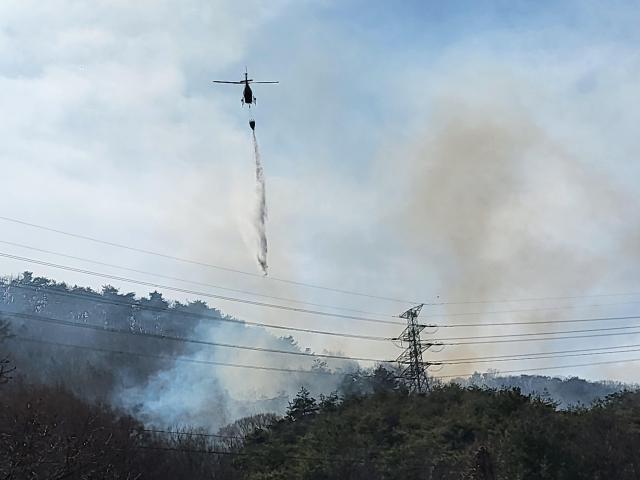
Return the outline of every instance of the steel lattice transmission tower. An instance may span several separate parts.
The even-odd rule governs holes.
[[[402,354],[396,360],[403,369],[400,376],[406,380],[410,393],[423,393],[430,388],[422,353],[432,345],[429,343],[422,343],[420,335],[425,326],[418,323],[417,318],[423,306],[423,303],[404,312],[400,317],[407,320],[407,326],[398,338],[406,348]]]

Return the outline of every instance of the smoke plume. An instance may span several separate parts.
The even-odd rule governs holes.
[[[7,323],[9,336],[0,345],[0,360],[6,356],[16,368],[13,378],[31,384],[62,385],[83,399],[104,403],[123,409],[146,423],[163,427],[189,424],[213,431],[243,416],[269,412],[283,413],[291,396],[303,385],[316,395],[336,390],[344,378],[344,374],[358,370],[357,363],[348,360],[322,361],[318,357],[267,353],[259,349],[270,349],[300,354],[303,350],[292,337],[278,338],[264,329],[245,325],[241,322],[219,321],[225,314],[199,301],[184,303],[169,301],[156,291],[140,299],[109,286],[98,292],[82,287],[73,287],[25,272],[22,276],[13,278],[0,277],[0,327]],[[214,343],[209,345],[170,341],[169,337],[192,338]],[[283,372],[232,367],[240,364],[291,370]],[[254,351],[217,346],[216,342],[256,347]],[[295,370],[324,370],[323,374],[311,374]],[[108,328],[122,333],[108,332]]]
[[[566,293],[578,294],[587,292],[612,273],[612,265],[622,265],[618,246],[638,230],[638,223],[630,220],[637,201],[614,184],[605,172],[593,167],[572,152],[571,146],[556,140],[525,112],[496,102],[492,105],[446,105],[434,114],[432,128],[412,157],[410,193],[404,221],[410,226],[415,250],[428,257],[439,273],[441,283],[449,299],[480,299]]]
[[[482,100],[467,98],[462,101],[445,99],[432,113],[428,129],[409,154],[407,199],[401,220],[411,234],[408,246],[413,254],[429,264],[435,277],[435,287],[445,301],[482,300],[573,295],[630,290],[627,264],[637,263],[639,251],[623,247],[632,244],[640,228],[637,218],[638,198],[618,185],[606,169],[599,168],[574,145],[540,122],[528,110],[515,106],[499,92]],[[575,299],[569,301],[553,301],[501,304],[445,305],[430,309],[428,313],[455,314],[467,311],[481,312],[471,322],[576,318],[627,313],[625,307],[604,310],[587,307],[594,301]],[[487,345],[448,347],[446,354],[455,357],[506,351],[516,346]],[[535,311],[500,316],[488,315],[491,310],[573,305],[580,308]],[[523,332],[515,328],[484,328],[482,334],[501,334]],[[483,371],[487,365],[451,367],[446,373],[463,373],[475,368]],[[455,335],[480,335],[477,328],[455,328]],[[550,331],[556,328],[549,325],[531,325],[526,332]],[[553,349],[552,344],[527,344],[528,350]],[[442,320],[454,322],[454,317]]]
[[[256,257],[262,271],[266,277],[268,271],[267,258],[267,253],[268,247],[266,235],[266,227],[267,213],[265,180],[258,144],[254,130],[252,133],[255,160],[256,184],[256,195],[257,201],[255,215],[253,223],[256,231],[258,243],[258,252]]]

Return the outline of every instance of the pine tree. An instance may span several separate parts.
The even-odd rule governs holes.
[[[297,394],[295,398],[290,402],[287,411],[286,418],[291,421],[296,421],[308,416],[315,414],[318,409],[317,401],[311,396],[309,391],[303,386]]]

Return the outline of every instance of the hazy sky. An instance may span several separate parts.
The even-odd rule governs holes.
[[[258,274],[250,222],[254,199],[253,163],[248,118],[255,116],[267,181],[269,259],[271,276],[412,301],[484,301],[628,293],[636,295],[426,306],[423,315],[562,307],[554,310],[429,318],[442,324],[588,318],[640,314],[640,187],[640,140],[636,131],[640,121],[640,5],[636,2],[523,2],[243,1],[186,0],[85,2],[5,0],[0,6],[0,182],[4,195],[0,215]],[[412,304],[345,295],[184,264],[70,238],[0,221],[0,240],[216,285],[383,314],[398,314]],[[429,359],[640,344],[640,333],[543,342],[450,347]],[[209,300],[210,304],[247,320],[393,336],[399,329]],[[2,252],[217,294],[230,292],[105,267],[0,243]],[[639,325],[638,320],[497,328],[441,328],[435,338]],[[393,358],[400,352],[394,346],[308,335],[298,338],[309,347]],[[640,357],[638,353],[445,368],[442,375],[495,368],[506,370]],[[14,275],[26,269],[61,280],[99,288],[107,280],[1,258],[0,273]],[[634,364],[552,370],[544,373],[639,381]],[[212,79],[240,80],[245,65],[256,80],[280,80],[279,86],[256,85],[257,109],[241,108],[241,86],[211,84]],[[115,287],[145,295],[150,288],[113,281]],[[166,290],[168,299],[197,298]]]

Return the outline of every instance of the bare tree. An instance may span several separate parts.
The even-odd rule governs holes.
[[[137,425],[131,418],[119,416],[107,407],[87,404],[61,388],[27,386],[15,381],[10,385],[11,393],[3,398],[0,413],[0,479],[28,478],[67,479],[83,479],[98,478],[106,480],[131,480],[135,478],[135,470],[131,465],[137,444],[135,437],[130,433]]]
[[[11,378],[11,372],[15,371],[15,366],[11,366],[10,360],[8,356],[2,355],[0,353],[0,384],[6,384]],[[8,321],[0,316],[0,344],[5,340],[11,336],[10,331],[10,325]]]

